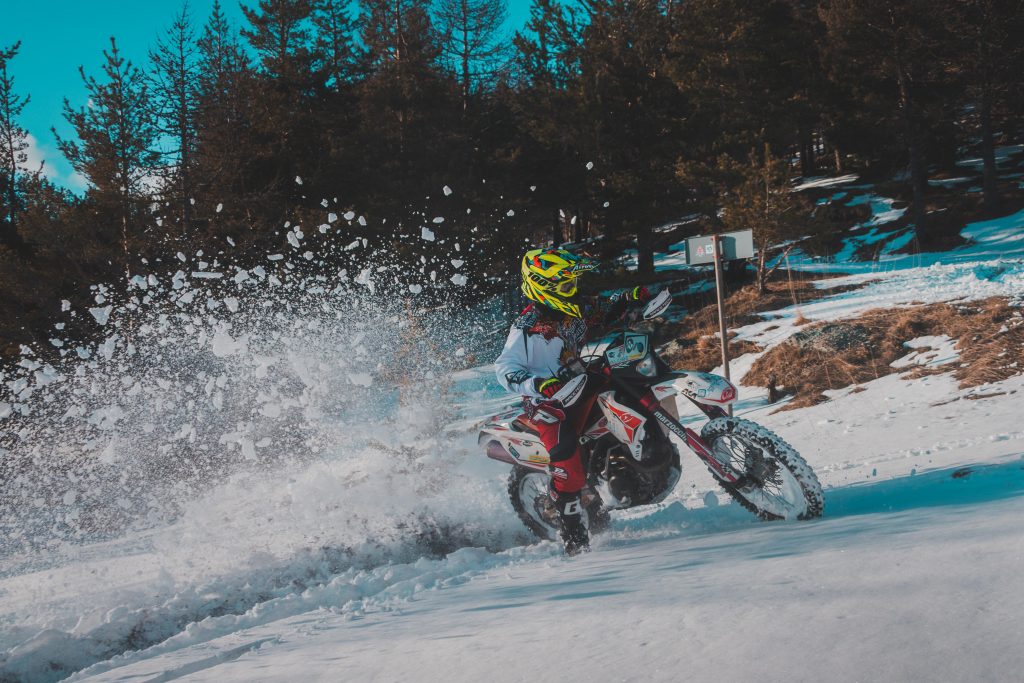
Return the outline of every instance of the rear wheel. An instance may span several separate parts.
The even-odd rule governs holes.
[[[739,479],[733,484],[716,478],[724,490],[743,506],[764,520],[785,519],[809,519],[821,516],[824,505],[822,489],[814,472],[796,450],[773,432],[751,421],[729,417],[713,419],[703,427],[701,435],[715,459]]]
[[[549,492],[550,476],[544,472],[515,466],[510,474],[508,482],[508,493],[512,505],[521,520],[538,538],[546,540],[559,540],[561,523]],[[595,534],[607,527],[609,520],[608,514],[603,508],[600,497],[593,493],[588,489],[584,489],[584,524]]]

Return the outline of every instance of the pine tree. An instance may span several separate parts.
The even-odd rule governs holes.
[[[1014,90],[1020,91],[1022,81],[1020,75],[1024,69],[1024,4],[1019,0],[958,0],[954,4],[953,15],[957,29],[955,38],[957,45],[951,56],[951,66],[963,88],[965,96],[964,104],[976,113],[976,132],[980,140],[983,165],[983,192],[985,208],[991,214],[997,214],[1001,203],[997,186],[998,175],[995,157],[995,132],[1001,123],[1009,123],[1016,112],[1013,105]]]
[[[909,172],[912,197],[910,212],[913,223],[920,228],[924,223],[928,185],[927,178],[928,144],[942,114],[945,94],[943,68],[947,58],[944,51],[951,42],[948,6],[923,0],[829,0],[819,8],[827,33],[833,77],[853,91],[855,104],[861,111],[870,110],[870,124],[877,128],[892,124],[899,131]]]
[[[639,271],[653,273],[652,227],[682,215],[686,200],[671,170],[680,151],[678,134],[687,107],[667,73],[666,57],[670,36],[667,17],[657,2],[629,2],[622,0],[585,0],[588,15],[579,54],[580,68],[581,123],[585,126],[588,155],[598,164],[602,182],[592,198],[592,205],[604,200],[610,202],[605,222],[613,235],[625,233],[636,236]]]
[[[177,205],[182,234],[186,235],[191,231],[194,196],[196,129],[196,113],[199,97],[199,79],[198,56],[187,2],[166,34],[158,39],[156,47],[150,54],[152,69],[152,92],[159,134],[171,141],[172,147],[165,153],[171,160],[164,172],[165,193],[171,195]]]
[[[131,254],[136,241],[141,237],[141,205],[149,198],[151,178],[160,157],[155,150],[157,132],[149,105],[149,95],[145,75],[119,54],[115,39],[111,38],[111,50],[104,51],[103,82],[86,75],[83,68],[78,69],[89,95],[88,106],[75,110],[65,98],[64,115],[76,132],[78,140],[62,139],[54,128],[59,148],[75,170],[87,178],[91,186],[88,192],[89,198],[96,203],[100,219],[114,221],[120,226],[124,268],[127,275],[131,274]]]
[[[552,242],[557,245],[567,240],[564,217],[587,202],[587,163],[582,150],[585,136],[581,126],[582,104],[579,94],[579,57],[581,30],[574,14],[554,0],[534,0],[530,12],[530,19],[522,32],[517,32],[512,41],[516,49],[514,64],[519,82],[512,107],[519,125],[519,138],[512,153],[516,160],[515,171],[537,190],[530,195],[535,204],[550,217],[549,228]]]
[[[242,34],[257,52],[264,71],[276,82],[285,84],[288,89],[296,88],[308,95],[312,93],[316,79],[314,65],[315,60],[310,20],[313,13],[312,0],[260,0],[256,10],[243,5],[242,10],[249,24],[249,28],[243,29]]]
[[[354,80],[357,74],[358,51],[354,42],[355,24],[349,13],[349,5],[339,0],[319,0],[314,7],[311,17],[316,30],[315,41],[316,56],[320,71],[327,85],[336,91],[341,91]]]
[[[249,207],[254,185],[248,181],[253,160],[251,137],[253,113],[252,100],[259,91],[253,83],[254,77],[247,58],[236,33],[227,20],[219,4],[216,0],[197,43],[199,73],[196,118],[196,194],[202,199],[196,203],[198,225],[208,231],[224,231],[232,221],[244,219],[252,226],[254,215]],[[214,213],[217,206],[222,207],[223,213]]]
[[[759,293],[765,293],[768,279],[783,262],[785,257],[796,243],[792,241],[777,254],[775,264],[769,267],[769,252],[777,245],[800,235],[806,228],[800,212],[800,199],[792,192],[791,173],[787,163],[772,154],[770,146],[766,144],[761,151],[751,151],[746,164],[739,164],[724,156],[720,161],[726,174],[734,174],[738,180],[731,191],[725,193],[722,209],[722,225],[727,230],[752,230],[758,249],[756,284]]]
[[[361,41],[366,50],[365,57],[366,78],[360,85],[361,118],[360,141],[368,157],[378,161],[365,178],[363,189],[370,196],[376,195],[378,206],[397,205],[402,208],[409,202],[422,200],[421,187],[436,187],[447,168],[438,162],[457,163],[445,152],[449,134],[447,123],[451,120],[453,87],[442,76],[438,68],[439,37],[431,21],[426,0],[361,0]]]
[[[29,96],[19,96],[14,89],[14,78],[10,75],[8,64],[16,55],[20,47],[20,42],[16,42],[13,46],[0,50],[0,205],[4,210],[0,220],[0,243],[12,247],[22,248],[25,243],[18,226],[21,201],[18,190],[20,167],[27,162],[28,132],[18,124],[18,119],[29,100]]]
[[[480,89],[493,84],[497,75],[506,65],[506,51],[501,32],[507,16],[504,0],[441,0],[435,9],[437,27],[442,36],[442,56],[447,69],[456,75],[460,85],[462,108],[464,112],[469,109],[471,95]]]

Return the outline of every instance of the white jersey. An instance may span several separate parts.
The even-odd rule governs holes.
[[[510,330],[508,338],[501,353],[495,362],[495,370],[499,383],[508,391],[532,398],[540,398],[541,394],[536,389],[535,378],[545,379],[557,375],[562,365],[561,359],[565,344],[559,336],[548,339],[544,334],[532,333],[525,329],[514,326]]]
[[[558,376],[568,360],[576,356],[587,331],[587,324],[580,318],[568,318],[561,322],[541,321],[537,311],[527,309],[512,326],[502,352],[495,362],[495,370],[498,381],[508,391],[532,398],[543,398],[536,388],[535,379],[545,379]]]

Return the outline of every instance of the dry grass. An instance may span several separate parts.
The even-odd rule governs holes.
[[[827,325],[844,326],[852,332],[849,337],[858,341],[842,349],[812,342],[801,345],[791,340],[774,348],[758,360],[744,379],[745,385],[768,386],[772,374],[795,398],[784,409],[800,408],[827,400],[822,392],[860,384],[892,373],[903,372],[909,378],[952,371],[962,388],[1000,381],[1024,371],[1024,321],[1019,306],[1013,306],[1006,298],[993,298],[967,304],[936,304],[914,308],[871,310],[857,318],[839,323],[820,323],[807,331],[820,330]],[[907,370],[892,368],[890,363],[911,351],[903,343],[917,337],[944,334],[958,340],[956,345],[960,358],[957,364],[935,368],[917,367]]]
[[[661,355],[673,368],[701,371],[709,371],[721,364],[717,305],[715,305],[713,292],[710,297],[685,301],[684,305],[696,311],[681,321],[665,325],[660,331],[661,338],[671,340],[662,348]],[[760,296],[754,285],[745,286],[731,293],[726,299],[727,325],[730,329],[763,320],[758,314],[821,297],[822,292],[813,286],[813,281],[824,279],[822,274],[783,271],[767,284],[767,292]],[[752,342],[732,340],[730,344],[730,356],[734,358],[744,354],[763,351],[762,347]],[[845,288],[835,288],[827,291],[831,294],[863,287],[859,284]]]
[[[721,350],[718,335],[710,335],[688,342],[672,341],[663,348],[660,355],[665,360],[675,369],[708,372],[721,365]],[[745,340],[741,341],[732,340],[729,345],[730,356],[734,358],[742,354],[760,352],[764,349],[756,344]]]

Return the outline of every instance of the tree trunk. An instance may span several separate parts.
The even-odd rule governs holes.
[[[919,235],[924,226],[925,214],[925,205],[927,193],[927,173],[924,155],[914,116],[913,106],[906,77],[900,68],[898,79],[901,109],[903,117],[904,141],[907,148],[912,196],[912,200],[910,209],[911,219],[915,225]]]
[[[813,135],[808,131],[805,130],[800,132],[801,146],[800,158],[801,164],[801,175],[806,178],[813,176],[815,169],[814,148]]]
[[[648,275],[654,273],[654,254],[650,227],[645,225],[636,231],[637,244],[637,253],[638,273]]]
[[[563,232],[558,208],[552,208],[552,238],[553,246],[558,247],[563,241]]]
[[[927,195],[927,175],[923,151],[915,133],[912,133],[908,143],[909,165],[912,194],[911,216],[919,235],[924,226],[926,218],[925,206]]]
[[[1000,203],[997,182],[998,175],[995,157],[995,147],[992,127],[991,104],[991,96],[986,88],[981,94],[980,111],[981,135],[983,166],[983,199],[986,212],[990,215],[997,213]]]
[[[762,248],[758,256],[756,279],[756,286],[758,294],[762,295],[766,292],[767,274],[767,270],[766,266],[767,262],[767,249]]]

